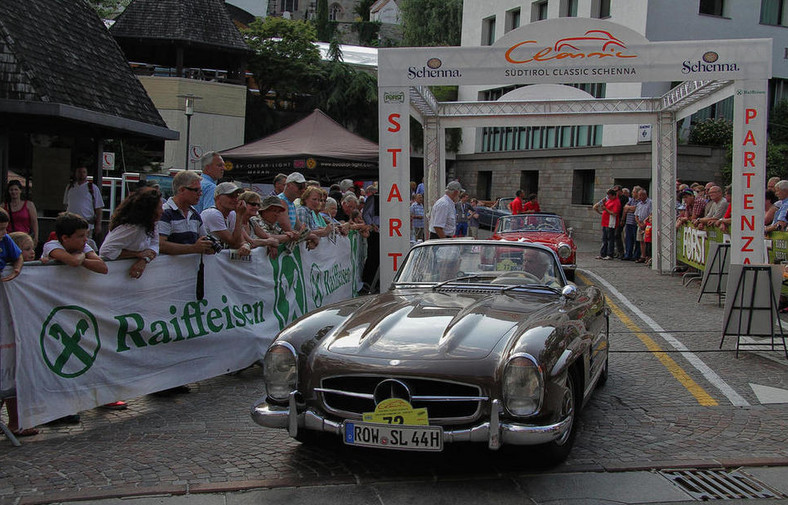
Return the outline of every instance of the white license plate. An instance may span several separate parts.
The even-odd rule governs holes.
[[[430,451],[443,451],[443,439],[442,426],[410,426],[366,423],[362,422],[344,422],[344,443],[350,445],[401,450]]]

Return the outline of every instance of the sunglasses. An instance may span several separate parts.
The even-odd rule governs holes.
[[[259,202],[246,202],[247,207],[248,206],[253,206],[258,207],[262,204]]]

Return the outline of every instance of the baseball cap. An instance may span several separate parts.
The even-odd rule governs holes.
[[[446,191],[464,191],[459,181],[450,181],[446,187]]]
[[[685,189],[679,192],[681,197],[686,196],[695,196],[695,194],[693,190],[689,189]]]
[[[265,210],[272,206],[279,206],[282,210],[286,210],[286,206],[279,197],[275,196],[268,196],[263,199],[260,206],[260,210]]]
[[[243,192],[243,189],[231,182],[222,182],[216,186],[214,194],[215,197],[222,195],[230,195]]]
[[[293,183],[299,184],[306,183],[306,180],[302,174],[298,172],[294,172],[287,176],[286,183],[295,182]]]

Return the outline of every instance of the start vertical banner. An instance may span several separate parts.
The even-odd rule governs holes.
[[[380,255],[380,291],[388,289],[410,246],[410,153],[409,120],[410,116],[408,87],[380,87],[379,92],[379,160],[381,209],[380,238],[381,242]]]
[[[731,264],[760,264],[766,261],[764,240],[763,201],[765,187],[767,126],[767,80],[737,80],[735,83],[732,188]]]

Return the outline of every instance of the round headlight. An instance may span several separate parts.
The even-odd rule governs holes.
[[[506,408],[513,416],[528,416],[537,413],[541,406],[544,390],[542,372],[533,357],[527,354],[519,354],[511,358],[506,366],[503,378],[503,395]]]
[[[557,252],[558,256],[562,259],[566,259],[570,257],[572,253],[572,249],[569,245],[565,243],[561,243],[558,247]]]
[[[276,344],[270,347],[264,358],[264,379],[267,393],[270,398],[277,401],[286,401],[292,391],[296,390],[297,386],[297,366],[295,353],[290,344]]]

